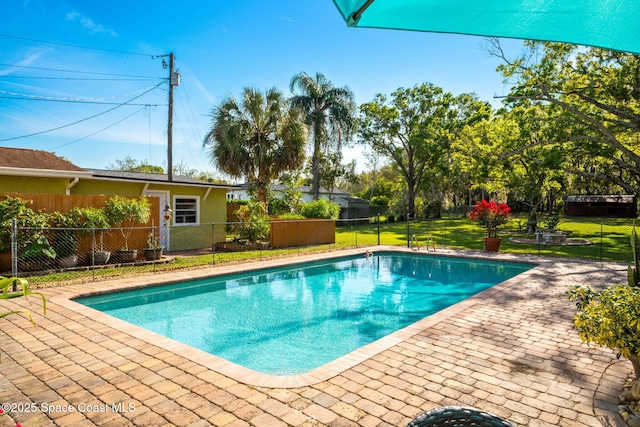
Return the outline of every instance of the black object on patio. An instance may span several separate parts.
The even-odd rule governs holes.
[[[464,427],[468,426],[483,427],[515,427],[513,424],[493,414],[477,409],[467,407],[455,406],[446,406],[431,410],[420,415],[410,422],[406,427]]]

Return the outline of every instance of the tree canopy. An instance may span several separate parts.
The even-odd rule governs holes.
[[[290,84],[290,89],[294,94],[290,100],[293,107],[302,111],[312,139],[312,178],[313,198],[318,200],[321,177],[320,164],[323,147],[331,150],[339,156],[336,164],[340,165],[342,145],[350,140],[356,128],[356,107],[353,94],[347,86],[341,88],[337,87],[321,73],[317,73],[312,77],[302,71],[293,77]]]
[[[240,101],[231,96],[215,107],[212,113],[212,127],[204,139],[203,146],[208,149],[210,158],[218,168],[232,177],[245,177],[251,186],[255,188],[259,200],[266,205],[270,183],[283,172],[299,169],[304,161],[304,149],[307,137],[307,130],[297,109],[289,108],[281,92],[274,88],[268,89],[264,93],[252,88],[245,88]]]
[[[494,41],[493,53],[503,59],[503,64],[498,68],[506,78],[514,80],[514,86],[506,101],[509,106],[537,103],[545,106],[545,119],[553,130],[552,138],[536,141],[537,144],[564,144],[571,153],[572,162],[566,165],[566,172],[588,179],[611,183],[628,193],[640,195],[640,157],[638,153],[640,124],[640,56],[594,48],[583,48],[569,44],[527,42],[528,49],[521,57],[513,59],[507,58],[502,51],[498,42]]]
[[[409,89],[401,88],[392,93],[390,98],[381,94],[376,95],[374,100],[361,106],[361,122],[358,132],[361,143],[369,146],[375,151],[390,159],[400,172],[405,181],[407,192],[407,211],[411,216],[415,216],[415,198],[420,185],[424,185],[426,180],[434,177],[438,169],[443,171],[447,168],[444,162],[452,140],[465,126],[489,116],[492,110],[488,105],[477,100],[476,96],[465,94],[456,97],[429,82]]]

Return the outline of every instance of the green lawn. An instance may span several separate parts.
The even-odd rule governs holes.
[[[504,238],[499,251],[506,252],[551,256],[581,258],[627,262],[633,261],[630,243],[630,236],[634,223],[633,219],[616,219],[580,218],[562,219],[557,229],[567,232],[570,239],[590,241],[589,245],[572,246],[568,245],[548,245],[533,243],[518,243],[509,241],[509,238],[525,238],[532,239],[536,236],[526,234],[524,227],[526,219],[516,217],[499,230],[499,237]],[[432,236],[437,247],[477,250],[482,250],[482,240],[485,236],[485,230],[465,218],[460,219],[447,219],[412,221],[407,232],[407,223],[390,223],[380,224],[380,244],[407,246],[407,238],[415,235],[420,247],[424,246],[428,236]],[[341,246],[355,246],[374,245],[378,243],[378,225],[360,222],[356,225],[344,225],[337,228],[336,235],[336,243]]]
[[[172,263],[126,267],[108,267],[91,271],[69,271],[39,276],[26,276],[33,288],[51,286],[66,283],[77,283],[177,270],[201,268],[206,266],[245,262],[254,259],[265,259],[336,250],[342,248],[372,246],[379,243],[383,245],[407,246],[407,237],[415,235],[419,246],[423,248],[430,235],[435,242],[436,248],[446,248],[476,250],[482,250],[482,240],[485,236],[485,230],[465,218],[457,219],[447,219],[411,221],[408,231],[406,222],[386,223],[380,224],[378,233],[378,224],[361,221],[348,225],[339,225],[336,229],[336,244],[313,247],[239,252],[220,252],[187,256],[176,256]],[[534,238],[526,235],[522,225],[526,223],[526,218],[516,217],[499,230],[499,237],[503,238],[500,251],[525,254],[589,259],[607,261],[634,262],[630,244],[630,235],[635,222],[631,219],[617,219],[581,218],[562,219],[557,229],[569,233],[569,238],[587,240],[592,244],[582,246],[525,244],[509,241],[509,238]]]

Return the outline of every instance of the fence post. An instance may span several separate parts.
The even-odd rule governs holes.
[[[444,248],[448,247],[447,246],[447,220],[445,217],[444,222]]]
[[[300,237],[299,228],[300,220],[296,220],[296,235],[297,243],[296,241],[298,255],[300,255]]]
[[[258,243],[259,249],[259,258],[261,262],[262,260],[262,241],[261,239],[256,243]]]
[[[153,272],[155,275],[157,271],[156,268],[157,261],[156,256],[156,250],[158,249],[160,232],[160,228],[158,226],[156,235],[156,227],[154,224],[154,221],[152,221],[151,234],[152,232],[153,239],[152,237],[151,242],[153,245],[154,252],[153,261]],[[159,238],[156,242],[156,236]]]
[[[407,246],[409,249],[410,245],[410,221],[409,212],[407,212]]]
[[[602,264],[603,254],[603,224],[601,221],[600,227],[601,225],[600,236],[600,261]]]
[[[352,220],[354,221],[355,241],[355,247],[358,248],[358,230],[357,228],[358,224],[356,219]]]
[[[380,244],[380,213],[378,213],[377,216],[377,241],[378,247]]]
[[[215,264],[215,248],[216,244],[215,239],[215,223],[212,223],[212,266],[216,265]],[[225,229],[227,225],[225,222]]]
[[[11,259],[12,277],[18,277],[18,256],[17,251],[18,247],[17,242],[17,222],[16,218],[12,218],[11,227],[12,227],[11,236]],[[18,290],[16,281],[13,281],[12,291],[15,292]]]
[[[95,256],[96,242],[95,229],[91,229],[91,236],[92,240],[91,245],[91,252],[90,250],[91,256],[91,265],[92,277],[92,281],[95,281]]]

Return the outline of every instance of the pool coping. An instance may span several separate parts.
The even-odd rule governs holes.
[[[287,258],[280,258],[242,265],[244,272],[304,263],[356,255],[364,255],[366,251],[409,253],[425,256],[449,257],[509,262],[532,265],[533,268],[464,300],[336,359],[320,367],[302,374],[287,376],[274,376],[261,373],[233,363],[214,355],[126,322],[74,301],[72,299],[120,291],[154,286],[171,282],[178,282],[237,273],[238,265],[216,266],[214,272],[210,269],[182,271],[142,277],[118,279],[109,282],[111,288],[105,289],[105,281],[65,287],[60,295],[51,297],[51,302],[149,343],[180,355],[185,358],[242,383],[252,386],[279,388],[294,388],[313,385],[330,379],[411,337],[463,311],[512,287],[549,267],[550,263],[539,259],[526,260],[509,254],[493,253],[460,253],[449,250],[440,250],[436,252],[415,251],[410,249],[391,246],[374,246]]]

